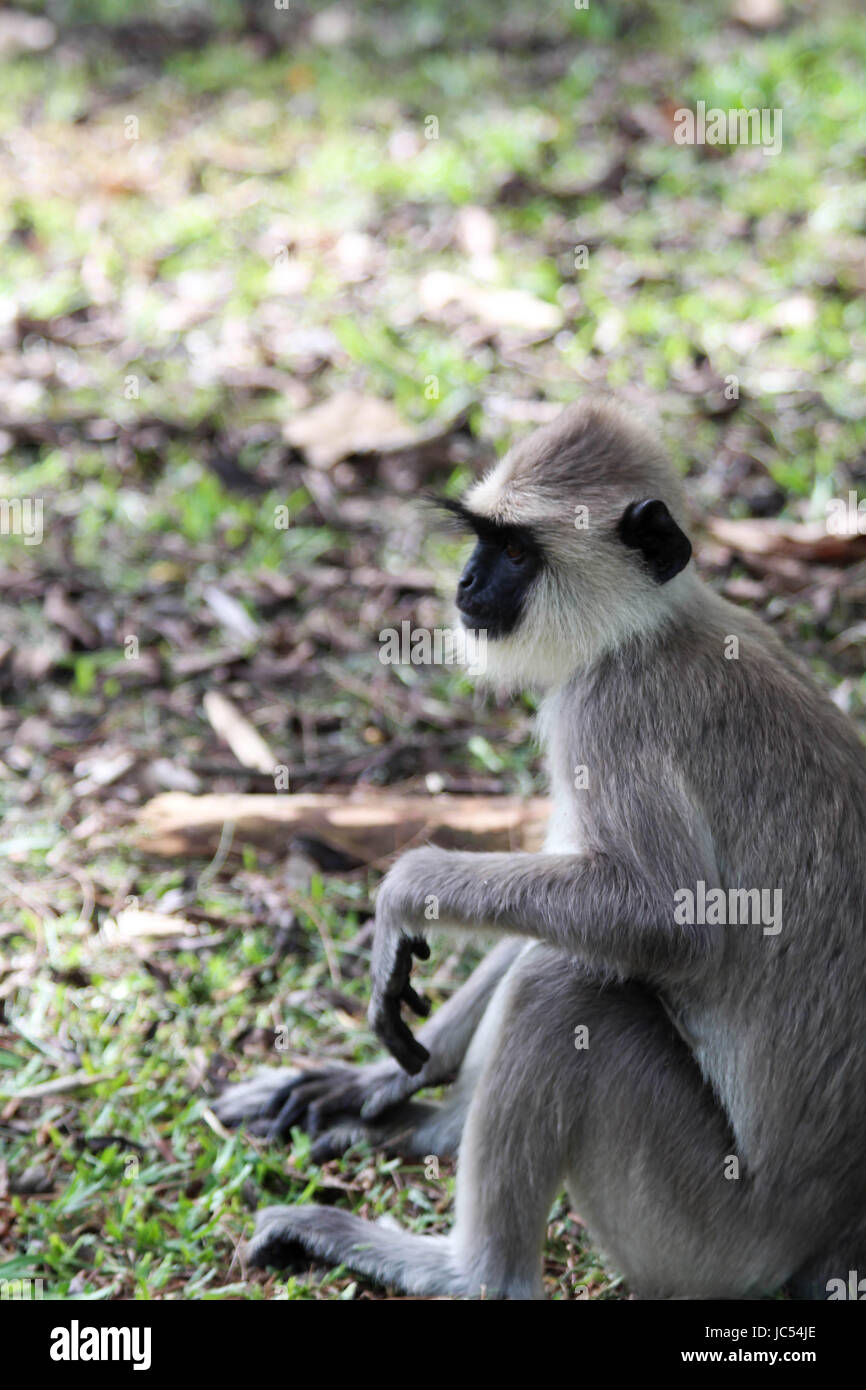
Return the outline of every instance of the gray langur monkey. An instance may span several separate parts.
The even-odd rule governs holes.
[[[369,1021],[393,1057],[373,1065],[296,1073],[270,1069],[228,1090],[216,1107],[227,1123],[249,1119],[280,1133],[296,1123],[318,1135],[314,1156],[338,1154],[359,1137],[409,1156],[458,1153],[455,1225],[450,1235],[420,1236],[371,1223],[332,1206],[276,1206],[260,1210],[249,1252],[252,1263],[278,1264],[299,1250],[417,1295],[541,1297],[541,1251],[550,1204],[563,1185],[600,1248],[637,1294],[651,1298],[750,1298],[788,1286],[796,1297],[824,1297],[826,1280],[866,1264],[866,753],[854,727],[760,620],[706,589],[689,563],[680,482],[650,434],[617,406],[605,401],[574,406],[513,450],[455,506],[478,540],[457,587],[463,625],[487,631],[490,674],[503,685],[546,687],[540,723],[552,782],[553,814],[542,853],[471,853],[424,846],[405,853],[385,877],[377,898]],[[400,1006],[425,1007],[409,983],[413,954],[425,955],[430,925],[458,937],[477,930],[502,939],[467,983],[413,1037]],[[410,1099],[416,1091],[457,1077],[453,1090],[440,1105]],[[430,894],[439,901],[439,921],[424,918]]]

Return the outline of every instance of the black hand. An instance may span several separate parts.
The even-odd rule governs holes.
[[[417,1074],[429,1058],[427,1050],[416,1040],[401,1015],[401,1005],[404,1001],[418,1014],[426,1015],[429,1011],[429,1002],[418,995],[411,985],[410,976],[414,956],[424,959],[429,958],[429,946],[423,939],[401,936],[398,940],[387,986],[374,1011],[372,1021],[376,1034],[388,1050],[409,1074]]]

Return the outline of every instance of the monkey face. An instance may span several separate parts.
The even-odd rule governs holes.
[[[586,669],[604,653],[661,626],[687,598],[692,578],[685,574],[692,547],[674,518],[681,505],[680,483],[653,436],[612,403],[584,401],[513,448],[487,475],[472,486],[463,501],[444,499],[442,503],[477,540],[459,582],[455,600],[463,628],[486,633],[490,639],[485,674],[498,688],[543,687],[559,684],[578,668]]]
[[[491,639],[501,639],[514,631],[518,624],[530,590],[542,565],[542,552],[528,528],[511,526],[501,527],[475,519],[475,528],[478,540],[458,583],[456,595],[457,607],[464,627],[470,630],[485,630]]]

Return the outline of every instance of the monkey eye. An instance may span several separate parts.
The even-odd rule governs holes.
[[[511,542],[505,546],[505,554],[512,562],[519,563],[525,556],[525,549],[516,542]]]

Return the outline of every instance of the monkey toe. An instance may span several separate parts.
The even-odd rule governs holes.
[[[244,1125],[248,1132],[273,1139],[286,1139],[294,1127],[302,1129],[316,1139],[334,1134],[341,1135],[339,1154],[359,1139],[371,1137],[367,1132],[370,1122],[387,1118],[418,1089],[418,1083],[391,1060],[364,1067],[341,1065],[303,1070],[262,1068],[247,1079],[226,1088],[212,1105],[217,1117],[228,1126]],[[342,1143],[342,1136],[351,1134],[352,1138]]]
[[[250,1132],[273,1138],[286,1137],[294,1126],[316,1132],[321,1128],[323,1116],[337,1113],[358,1114],[361,1103],[361,1094],[355,1069],[348,1067],[331,1067],[322,1069],[294,1070],[278,1068],[263,1068],[244,1081],[228,1086],[213,1104],[214,1112],[223,1123],[231,1127],[244,1124]]]
[[[342,1156],[356,1144],[366,1140],[368,1136],[363,1126],[351,1125],[340,1125],[331,1128],[318,1135],[312,1144],[310,1154],[312,1161],[320,1164]]]
[[[359,1114],[365,1089],[358,1073],[354,1070],[340,1068],[308,1072],[301,1085],[296,1085],[288,1095],[272,1122],[270,1131],[271,1137],[281,1137],[289,1134],[293,1126],[298,1125],[315,1137],[328,1127],[336,1116],[352,1117]]]
[[[360,1118],[366,1122],[378,1119],[394,1108],[407,1100],[419,1089],[417,1077],[412,1077],[401,1069],[384,1082],[370,1089],[360,1109]]]
[[[261,1068],[250,1077],[228,1086],[212,1103],[212,1108],[218,1119],[227,1126],[234,1127],[245,1122],[261,1122],[279,1111],[292,1090],[303,1077],[304,1073],[281,1068]],[[257,1129],[261,1125],[250,1125]]]

